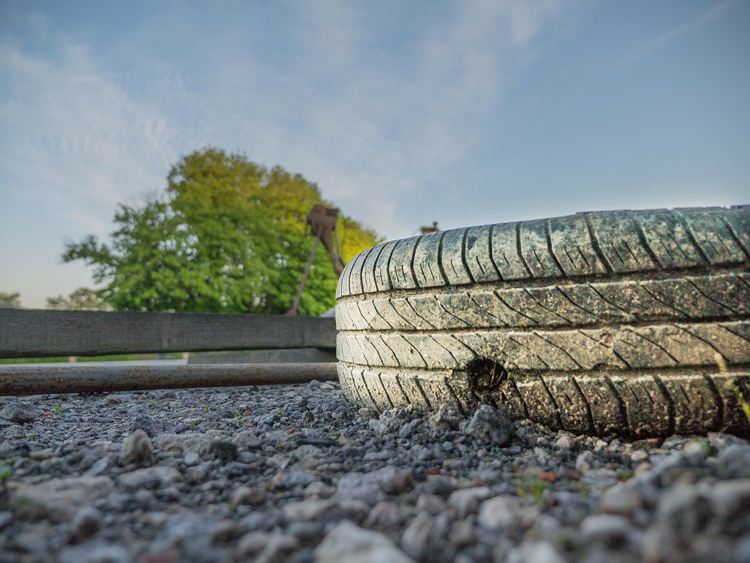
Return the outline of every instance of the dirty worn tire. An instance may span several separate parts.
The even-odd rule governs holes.
[[[516,419],[527,419],[576,433],[642,438],[721,431],[750,436],[750,424],[745,413],[750,396],[750,206],[739,207],[583,213],[559,218],[456,229],[388,242],[362,252],[348,264],[338,284],[336,313],[339,378],[350,400],[380,410],[409,405],[427,411],[447,403],[467,413],[483,402],[503,407]]]

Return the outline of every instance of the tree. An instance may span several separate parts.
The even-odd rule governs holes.
[[[20,296],[19,292],[10,293],[0,292],[0,308],[21,308]]]
[[[47,308],[55,310],[111,310],[112,308],[108,303],[101,298],[98,291],[84,287],[80,287],[69,294],[67,298],[62,295],[57,297],[47,298]]]
[[[284,313],[291,305],[314,239],[305,235],[305,217],[315,203],[331,204],[322,199],[318,186],[277,166],[269,169],[251,162],[244,156],[210,148],[185,156],[170,170],[166,194],[148,199],[140,205],[121,205],[115,215],[116,229],[109,244],[102,243],[93,235],[77,243],[68,243],[63,257],[65,261],[81,259],[95,267],[94,280],[105,285],[100,295],[116,309],[256,313]],[[327,254],[318,252],[300,306],[300,313],[318,315],[333,306],[337,279]],[[344,259],[349,259],[359,252],[379,242],[378,236],[349,217],[341,216],[339,221]]]

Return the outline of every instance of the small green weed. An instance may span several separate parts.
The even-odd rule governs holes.
[[[525,483],[518,486],[518,496],[533,496],[538,503],[541,503],[543,499],[544,491],[548,489],[552,486],[549,482],[540,479],[536,479],[530,483]]]
[[[634,476],[634,472],[631,470],[624,470],[619,472],[618,472],[617,476],[619,481],[626,481],[630,479]]]
[[[736,381],[728,378],[726,385],[727,389],[731,391],[735,396],[744,413],[749,423],[750,421],[750,404],[742,394]],[[729,373],[725,358],[718,352],[713,355],[721,373]]]

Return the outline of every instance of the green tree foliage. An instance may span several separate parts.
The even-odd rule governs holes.
[[[0,292],[0,308],[4,307],[21,308],[20,296],[19,292],[10,293]]]
[[[66,297],[62,295],[55,297],[47,298],[47,308],[55,310],[111,310],[112,308],[108,303],[101,298],[98,291],[88,288],[82,287],[73,291]]]
[[[121,205],[114,217],[118,228],[111,236],[111,243],[105,244],[92,235],[77,243],[67,243],[63,261],[82,259],[94,267],[94,281],[107,284],[99,294],[116,309],[281,314],[291,306],[313,242],[312,236],[306,235],[305,218],[315,203],[331,204],[323,200],[317,185],[277,167],[269,169],[249,161],[243,156],[209,148],[183,157],[170,171],[166,195],[152,198],[139,205]],[[317,254],[299,309],[301,314],[318,315],[333,306],[337,279],[327,253],[321,248]],[[338,229],[345,261],[380,241],[377,235],[349,217],[340,216]]]

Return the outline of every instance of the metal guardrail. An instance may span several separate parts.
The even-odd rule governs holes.
[[[313,380],[338,380],[336,363],[288,363],[284,364],[253,364],[138,366],[91,366],[63,364],[59,367],[55,366],[13,365],[0,367],[0,395],[29,395],[57,393],[107,392],[158,389],[307,383]]]
[[[335,348],[336,335],[335,320],[329,317],[196,313],[63,311],[0,309],[0,358],[48,357],[53,356],[92,356],[114,354],[302,348]]]
[[[46,311],[3,309],[0,313],[0,358],[11,358],[199,351],[319,349],[335,350],[336,332],[334,318],[323,317],[185,313],[58,311]],[[313,363],[278,363],[199,365],[99,365],[63,364],[42,366],[31,364],[0,366],[0,395],[24,395],[56,393],[104,392],[155,389],[304,383],[314,380],[337,380],[336,363],[317,362]]]

